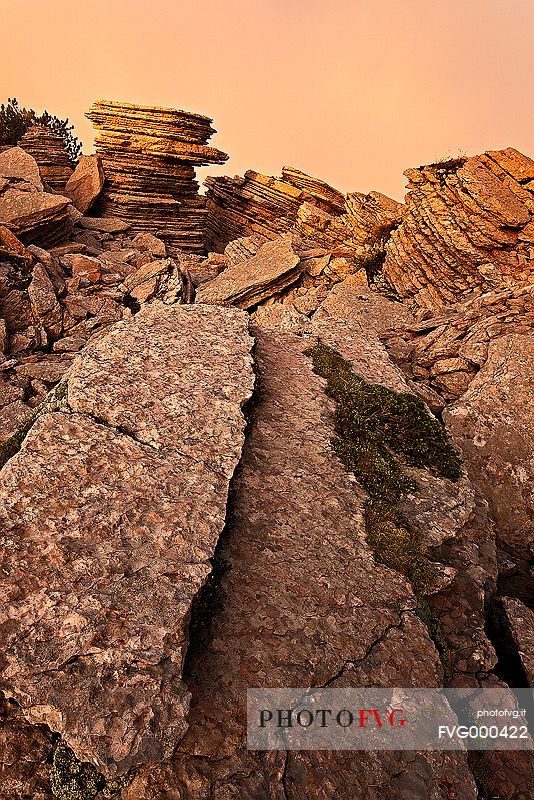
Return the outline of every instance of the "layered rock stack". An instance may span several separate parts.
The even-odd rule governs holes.
[[[306,198],[302,190],[281,179],[264,175],[253,170],[248,170],[243,177],[210,177],[206,178],[208,218],[207,243],[208,250],[222,251],[229,242],[235,239],[253,234],[260,234],[271,239],[289,229],[295,222],[299,208]]]
[[[426,308],[435,308],[460,299],[463,293],[472,289],[491,290],[515,285],[532,277],[534,270],[534,161],[512,148],[499,151],[492,151],[470,158],[461,158],[408,170],[404,173],[409,179],[407,199],[408,211],[401,226],[391,236],[384,265],[384,275],[402,297],[413,298],[417,304]]]
[[[244,177],[208,177],[205,183],[207,187],[208,225],[208,249],[222,251],[229,242],[243,236],[258,235],[271,239],[292,228],[303,239],[309,240],[335,254],[353,258],[367,258],[377,242],[382,242],[401,221],[405,206],[378,192],[364,194],[356,192],[346,196],[331,186],[292,167],[283,167],[281,178],[266,176],[252,170],[247,171]]]
[[[134,229],[161,236],[166,242],[171,253],[180,250],[194,253],[203,251],[207,210],[204,197],[198,195],[198,184],[195,178],[195,166],[223,163],[227,158],[226,154],[215,148],[208,146],[207,142],[214,132],[208,117],[167,108],[148,107],[116,102],[97,101],[86,114],[97,130],[95,142],[97,152],[102,158],[106,182],[96,210],[100,215],[120,217],[130,223]]]
[[[29,128],[19,142],[19,146],[35,159],[38,165],[42,181],[49,190],[58,193],[63,193],[65,186],[73,171],[62,139],[45,126],[36,125]]]

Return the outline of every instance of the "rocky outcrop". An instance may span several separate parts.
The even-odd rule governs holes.
[[[106,178],[104,190],[97,207],[97,213],[106,216],[117,216],[131,224],[136,231],[145,231],[164,238],[171,252],[182,250],[189,252],[203,252],[206,218],[205,199],[199,195],[194,166],[222,163],[228,158],[222,151],[206,145],[214,130],[208,117],[167,108],[148,107],[100,100],[92,106],[87,115],[97,130],[95,144],[97,152],[101,157]]]
[[[476,790],[464,756],[454,754],[342,753],[264,753],[245,750],[246,687],[400,685],[438,685],[441,680],[441,664],[425,627],[415,613],[416,601],[408,579],[378,562],[366,538],[364,515],[365,494],[331,449],[332,403],[325,395],[323,381],[312,372],[310,357],[303,352],[314,341],[291,333],[257,331],[258,396],[239,471],[233,485],[231,510],[225,535],[217,553],[216,579],[193,614],[193,648],[188,659],[188,678],[192,696],[189,730],[166,769],[141,771],[123,796],[128,800],[153,800],[167,793],[188,800],[220,796],[291,798],[428,797],[427,781],[432,777],[436,798],[449,798],[452,782],[459,798],[476,798]],[[355,358],[354,366],[366,368],[366,378],[399,387],[406,384],[366,325],[360,327],[355,339],[349,335],[347,320],[340,320],[331,341]],[[316,330],[322,337],[328,333],[326,325]]]
[[[191,604],[210,572],[209,562],[224,523],[228,482],[240,455],[244,424],[242,408],[252,390],[251,341],[244,312],[207,307],[169,308],[153,305],[98,339],[75,363],[63,388],[36,419],[19,452],[11,457],[0,474],[0,513],[3,542],[3,658],[2,691],[17,700],[28,720],[45,724],[62,735],[78,755],[98,765],[105,774],[126,772],[135,763],[168,757],[185,730],[189,693],[181,679]]]
[[[0,223],[11,231],[26,244],[35,243],[44,246],[51,246],[65,240],[80,215],[73,208],[69,198],[44,191],[38,166],[35,160],[18,146],[3,151],[0,155]]]
[[[34,158],[38,166],[41,178],[48,191],[60,194],[64,193],[65,187],[73,171],[65,146],[60,136],[54,133],[46,126],[36,125],[29,128],[19,141],[17,145]]]
[[[437,308],[460,299],[468,290],[479,289],[484,291],[513,286],[532,278],[534,271],[534,161],[509,147],[501,151],[490,151],[480,156],[450,160],[406,171],[409,190],[406,200],[408,210],[402,223],[392,235],[387,245],[387,254],[384,265],[384,276],[402,297],[411,298],[423,308]]]
[[[510,334],[490,343],[487,361],[460,399],[449,406],[444,413],[444,419],[463,454],[472,480],[489,502],[492,517],[497,524],[497,541],[502,549],[517,561],[525,563],[532,557],[534,542],[532,519],[534,500],[531,478],[534,466],[530,443],[534,435],[534,422],[531,387],[533,381],[534,341],[530,335]]]
[[[353,262],[358,261],[360,267],[369,264],[370,269],[378,270],[383,259],[385,242],[391,232],[400,222],[404,212],[403,205],[377,192],[368,194],[354,193],[345,196],[321,180],[309,176],[294,168],[284,166],[281,178],[272,178],[250,170],[241,178],[220,177],[207,179],[208,233],[208,248],[219,251],[232,246],[233,240],[261,236],[271,239],[289,230],[293,230],[299,238],[310,246],[319,247],[336,256],[349,258]]]
[[[70,197],[75,207],[84,214],[90,209],[99,196],[104,184],[104,174],[99,155],[81,156],[81,157],[74,171],[65,186],[65,194]]]

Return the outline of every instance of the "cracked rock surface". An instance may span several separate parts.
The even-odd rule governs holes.
[[[244,425],[242,408],[252,391],[251,341],[244,312],[211,308],[160,308],[156,305],[139,315],[131,325],[120,325],[99,339],[88,355],[87,369],[96,383],[100,410],[96,421],[90,392],[83,393],[83,355],[66,383],[74,405],[62,404],[60,411],[40,415],[19,450],[0,472],[0,516],[2,532],[2,691],[18,701],[26,718],[60,733],[80,758],[94,762],[105,775],[125,772],[135,763],[166,758],[185,731],[189,694],[181,679],[191,604],[210,572],[209,562],[224,524],[229,477],[240,456]],[[211,466],[191,445],[189,453],[179,451],[183,430],[169,424],[169,397],[177,403],[173,416],[189,429],[191,442],[216,436],[219,462]],[[129,430],[118,431],[110,408],[118,412],[128,396],[133,410]],[[171,370],[163,370],[165,347],[171,340],[177,354]],[[145,433],[155,426],[168,434],[163,446]],[[206,382],[206,352],[212,352],[212,382]],[[157,360],[164,381],[150,383]],[[229,382],[218,397],[221,376]],[[222,367],[222,348],[225,353],[226,376]]]
[[[164,796],[195,800],[231,798],[341,798],[428,797],[426,782],[433,776],[436,798],[447,798],[451,782],[458,786],[458,798],[476,798],[476,791],[464,757],[456,754],[370,753],[262,753],[245,750],[246,687],[350,685],[440,685],[441,669],[434,645],[414,611],[416,600],[406,579],[376,562],[366,541],[363,517],[364,494],[333,453],[330,446],[332,408],[304,350],[311,344],[308,337],[257,331],[258,396],[252,423],[234,483],[227,529],[217,553],[214,583],[197,613],[187,671],[192,697],[188,731],[167,768],[141,770],[123,796],[129,800],[150,800]]]

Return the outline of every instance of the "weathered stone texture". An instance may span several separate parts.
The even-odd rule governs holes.
[[[447,781],[456,781],[459,799],[477,796],[464,757],[415,754],[342,753],[254,753],[244,749],[246,687],[277,686],[364,685],[368,681],[432,686],[440,682],[440,668],[435,650],[414,610],[415,600],[406,579],[376,562],[366,541],[363,518],[363,492],[331,451],[331,406],[303,351],[309,342],[297,336],[258,332],[257,353],[259,392],[252,425],[234,485],[230,519],[218,556],[218,578],[196,614],[195,645],[188,662],[188,678],[193,697],[188,731],[167,770],[139,773],[124,798],[150,800],[163,796],[200,800],[209,797],[331,798],[428,797],[426,782],[432,774],[437,798],[448,798]]]
[[[89,348],[86,365],[80,357],[66,383],[69,402],[62,411],[39,416],[20,449],[0,472],[0,511],[3,561],[2,600],[2,691],[18,700],[26,718],[58,731],[79,756],[92,761],[106,774],[126,772],[133,764],[167,758],[185,731],[189,694],[181,679],[191,604],[210,572],[209,561],[224,525],[228,481],[240,456],[244,425],[242,409],[252,390],[251,341],[243,312],[210,308],[161,308],[155,305],[140,313],[130,326],[120,324]]]
[[[428,308],[436,308],[459,299],[467,292],[477,288],[487,290],[513,286],[533,277],[534,226],[533,222],[534,198],[531,174],[534,161],[510,148],[502,151],[490,151],[480,156],[453,160],[406,171],[410,190],[406,198],[408,209],[402,223],[392,235],[387,245],[384,275],[402,297],[411,298],[419,305]]]
[[[511,334],[500,338],[490,344],[486,363],[470,384],[467,392],[444,412],[445,421],[465,459],[466,465],[472,480],[489,502],[491,515],[497,524],[497,541],[504,550],[520,560],[527,560],[531,557],[534,538],[532,523],[534,502],[532,477],[534,465],[531,443],[534,437],[534,411],[531,388],[534,382],[534,339],[529,335]]]

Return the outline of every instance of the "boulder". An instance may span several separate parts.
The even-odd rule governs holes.
[[[0,153],[0,177],[6,177],[7,186],[0,195],[0,223],[12,232],[25,244],[34,243],[43,246],[50,246],[64,240],[79,217],[79,213],[71,206],[69,198],[44,192],[37,162],[21,148],[15,147]]]
[[[99,155],[80,156],[81,157],[74,171],[66,184],[64,194],[70,197],[75,207],[84,214],[91,208],[99,196],[104,184],[104,173]]]
[[[0,178],[17,181],[26,186],[29,190],[33,190],[41,192],[44,190],[37,162],[24,150],[19,147],[13,147],[0,152]]]
[[[246,749],[246,687],[401,685],[440,685],[440,668],[435,649],[415,611],[415,598],[405,578],[378,563],[366,541],[363,520],[364,494],[331,450],[331,406],[323,391],[323,381],[312,372],[309,358],[303,352],[310,341],[290,333],[256,331],[256,358],[261,388],[233,491],[232,514],[218,553],[218,576],[193,615],[189,671],[192,696],[188,731],[166,768],[140,770],[125,793],[125,800],[155,800],[166,794],[186,799],[215,796],[223,786],[225,795],[245,798],[292,798],[373,797],[378,784],[381,798],[428,797],[428,782],[433,782],[435,797],[445,800],[453,783],[458,800],[476,799],[477,791],[464,754],[337,752],[255,752]],[[388,358],[381,350],[376,363]]]
[[[208,303],[222,305],[236,305],[242,308],[252,308],[262,300],[275,294],[296,281],[300,273],[300,259],[293,249],[290,238],[283,237],[265,243],[254,257],[230,266],[213,280],[200,286],[195,300],[199,303]]]

